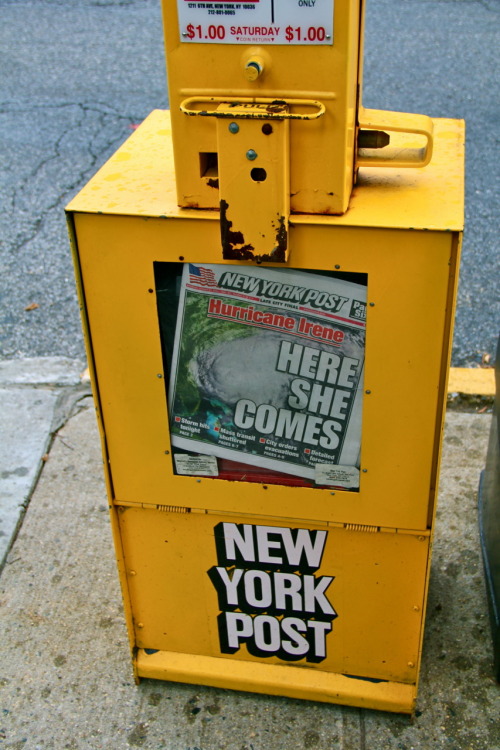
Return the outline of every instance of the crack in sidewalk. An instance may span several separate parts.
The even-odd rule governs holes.
[[[66,386],[52,386],[48,384],[33,386],[27,386],[34,390],[47,389],[51,388],[58,393],[53,409],[52,417],[42,454],[39,458],[33,478],[27,490],[25,498],[19,505],[19,516],[4,553],[3,557],[0,561],[0,577],[5,566],[11,563],[9,556],[21,529],[32,499],[42,476],[45,465],[50,458],[50,452],[59,433],[69,420],[84,409],[91,408],[89,401],[92,397],[90,383],[81,383],[76,385]],[[17,384],[8,384],[1,387],[15,390]],[[27,384],[20,384],[21,390],[26,390]]]

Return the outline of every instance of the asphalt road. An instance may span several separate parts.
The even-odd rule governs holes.
[[[2,171],[0,185],[0,358],[54,355],[82,357],[84,351],[63,210],[67,202],[151,110],[167,106],[160,0],[0,0],[0,114]],[[433,116],[465,118],[467,122],[467,220],[459,294],[453,361],[456,366],[479,364],[484,353],[493,354],[499,326],[499,271],[495,222],[498,212],[498,134],[499,110],[497,52],[500,47],[500,3],[496,0],[368,0],[365,42],[364,104],[369,107],[424,113]]]

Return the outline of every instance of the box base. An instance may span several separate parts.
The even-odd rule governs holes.
[[[414,712],[417,688],[415,684],[407,684],[310,670],[297,667],[228,660],[215,657],[138,649],[134,662],[137,677],[147,678],[233,689],[273,695],[410,714]]]

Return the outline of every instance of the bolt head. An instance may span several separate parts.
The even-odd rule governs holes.
[[[239,132],[239,125],[235,122],[231,122],[228,127],[229,131],[233,134],[235,134]]]
[[[246,154],[247,159],[251,161],[255,160],[256,159],[258,155],[257,154],[253,149],[249,149]]]

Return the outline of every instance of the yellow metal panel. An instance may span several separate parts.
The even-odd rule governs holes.
[[[185,206],[219,208],[219,195],[200,174],[199,153],[217,153],[215,120],[209,117],[189,117],[181,112],[180,105],[186,98],[194,96],[261,97],[291,101],[295,99],[320,99],[326,106],[326,116],[314,121],[291,123],[291,181],[292,211],[338,213],[346,211],[353,180],[354,146],[356,118],[360,9],[360,0],[334,0],[334,44],[304,46],[185,43],[180,35],[176,4],[170,0],[163,0],[163,7],[169,93],[171,109],[179,204]],[[254,80],[248,80],[244,66],[254,57],[265,60],[264,71]]]
[[[75,274],[76,285],[81,314],[87,357],[89,366],[85,374],[86,378],[90,377],[97,421],[100,436],[103,459],[103,469],[108,499],[110,503],[114,495],[107,448],[107,443],[103,421],[103,412],[100,401],[100,396],[90,334],[90,330],[85,301],[79,256],[72,213],[67,214],[67,222]],[[132,653],[134,648],[133,621],[133,616],[131,604],[126,584],[125,563],[119,528],[115,509],[110,505],[110,523],[112,532],[118,571],[122,585],[122,591],[124,612],[129,638],[129,645]]]
[[[391,682],[373,682],[341,675],[273,665],[221,659],[196,655],[162,652],[148,653],[140,648],[136,657],[136,669],[139,677],[208,685],[223,688],[229,688],[273,695],[382,710],[412,714],[415,707],[416,685]]]
[[[421,529],[427,528],[427,504],[436,480],[431,474],[436,426],[440,424],[439,396],[446,389],[441,364],[444,331],[449,323],[448,274],[457,261],[449,233],[359,229],[331,226],[296,226],[294,233],[294,266],[298,268],[330,268],[338,265],[341,270],[368,273],[368,308],[365,388],[371,392],[364,396],[361,488],[359,494],[269,486],[265,492],[251,485],[173,476],[169,444],[164,377],[154,290],[153,261],[213,261],[219,259],[218,226],[210,222],[150,220],[77,214],[75,218],[86,300],[115,494],[119,500],[185,505],[189,507],[273,515]]]
[[[365,168],[360,170],[357,184],[353,191],[349,211],[341,216],[291,215],[292,224],[313,223],[340,226],[359,226],[454,231],[463,229],[464,205],[464,124],[460,120],[434,119],[434,149],[431,163],[424,169],[406,169],[400,170]],[[173,167],[170,115],[167,111],[156,110],[149,115],[144,122],[97,173],[67,207],[67,211],[151,217],[173,217],[218,223],[219,216],[217,212],[182,209],[177,208]]]
[[[287,570],[285,550],[278,547],[281,529],[302,528],[299,523],[206,514],[180,514],[122,507],[119,517],[121,533],[127,567],[126,581],[134,613],[136,645],[141,648],[271,664],[297,665],[302,669],[413,684],[416,680],[427,568],[429,537],[421,535],[374,533],[307,525],[308,533],[323,529],[325,540],[319,567],[302,568],[296,563],[289,577],[302,587],[295,597],[284,600],[288,609],[283,613],[272,608],[278,601],[279,571]],[[298,659],[285,652],[275,656],[276,643],[269,645],[269,634],[265,633],[271,653],[254,653],[253,649],[259,646],[259,636],[242,637],[235,653],[223,653],[224,617],[229,612],[250,612],[244,617],[249,622],[261,611],[281,623],[283,617],[293,616],[308,624],[322,619],[328,603],[333,609],[331,628],[311,642],[305,656]],[[256,541],[250,553],[253,562],[236,562],[236,568],[244,570],[238,595],[238,607],[222,605],[218,600],[215,579],[220,583],[219,573],[213,573],[214,567],[225,565],[216,549],[215,536],[223,524],[231,527],[239,522],[254,530],[262,529],[274,538],[271,555],[278,555],[276,566],[262,563]],[[254,609],[247,585],[247,574],[251,593],[255,571],[272,593],[273,606]],[[306,586],[313,586],[312,581],[324,594],[318,594],[316,615],[307,610]],[[282,643],[290,637],[276,623],[277,638]],[[218,625],[219,614],[223,623]]]

